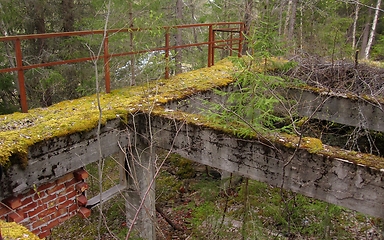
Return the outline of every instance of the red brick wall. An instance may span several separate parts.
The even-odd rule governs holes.
[[[0,219],[17,222],[25,226],[32,232],[42,238],[49,236],[52,228],[56,226],[77,214],[83,217],[89,217],[90,213],[89,209],[85,208],[87,200],[83,193],[89,186],[83,181],[88,177],[88,173],[84,169],[80,169],[72,173],[67,174],[54,181],[46,183],[40,186],[36,186],[25,193],[9,197],[0,202]]]

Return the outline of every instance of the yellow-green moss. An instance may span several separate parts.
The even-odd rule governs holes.
[[[1,220],[0,221],[0,227],[2,236],[4,240],[37,240],[41,239],[39,238],[28,230],[28,229],[14,222],[5,222]]]
[[[97,126],[99,115],[96,96],[93,95],[74,100],[63,101],[47,108],[42,108],[30,109],[28,113],[16,113],[8,115],[0,115],[0,166],[6,166],[10,164],[10,157],[14,156],[26,162],[28,147],[38,142],[56,137],[65,136],[72,133],[88,131]],[[101,94],[102,122],[126,116],[130,112],[134,112],[141,109],[145,109],[149,106],[163,104],[169,101],[183,98],[196,92],[208,90],[214,87],[224,86],[232,82],[231,74],[234,68],[230,60],[223,60],[209,68],[205,68],[177,75],[167,80],[163,79],[138,86],[125,88],[116,90],[109,94]]]
[[[101,94],[102,122],[118,118],[126,122],[128,114],[140,111],[146,111],[150,108],[151,113],[173,119],[178,119],[187,123],[209,127],[216,130],[231,134],[237,134],[247,126],[237,126],[213,122],[200,115],[176,111],[166,111],[162,105],[168,102],[184,98],[194,93],[228,85],[234,81],[231,76],[236,69],[230,60],[223,60],[211,67],[180,74],[167,80],[163,79],[138,86],[120,89],[113,91],[109,94]],[[28,147],[38,142],[78,132],[89,131],[97,126],[99,114],[95,95],[74,100],[64,101],[47,108],[30,109],[28,114],[20,113],[0,116],[0,166],[6,166],[11,164],[11,156],[18,159],[12,163],[26,164]],[[320,154],[334,158],[343,158],[358,163],[377,168],[384,168],[384,160],[376,156],[367,154],[353,154],[347,151],[323,145],[321,140],[313,138],[303,138],[300,146],[312,153]],[[252,131],[248,131],[247,138],[255,138],[262,140],[276,142],[291,148],[296,148],[300,137],[289,135],[261,135]],[[273,69],[277,64],[270,64]]]
[[[317,153],[323,150],[323,144],[321,140],[317,138],[305,137],[303,139],[302,137],[302,142],[301,146],[304,148],[308,149],[308,152],[313,153]]]

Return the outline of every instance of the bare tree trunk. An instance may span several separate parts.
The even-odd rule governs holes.
[[[177,74],[182,72],[182,51],[181,49],[177,49],[175,50],[176,54],[175,59],[176,63],[176,67],[175,72]],[[182,23],[183,15],[183,1],[181,0],[177,0],[176,5],[176,16],[178,24],[180,24]],[[176,45],[182,45],[182,34],[180,29],[177,29],[176,36]]]
[[[248,50],[249,45],[248,38],[250,32],[250,28],[252,20],[253,2],[253,0],[246,0],[245,5],[245,10],[244,21],[245,23],[244,34],[246,37],[243,46],[243,50],[242,54],[246,54]]]
[[[374,18],[373,20],[371,29],[370,34],[367,45],[365,49],[364,56],[365,59],[368,59],[369,57],[369,53],[372,46],[373,40],[375,35],[377,23],[378,21],[379,10],[381,5],[381,0],[377,0],[377,2],[375,10]]]
[[[74,31],[74,0],[62,0],[62,4],[61,2],[62,7],[63,25],[63,31],[66,32],[70,32]]]
[[[136,84],[135,73],[135,55],[133,54],[131,55],[130,56],[130,69],[131,73],[130,84],[132,86]],[[132,1],[134,0],[130,0],[129,3],[129,27],[132,28],[133,28],[134,24],[133,23],[134,17],[133,19],[133,14]],[[130,39],[129,43],[130,47],[130,51],[133,52],[134,50],[133,32],[130,32]]]
[[[296,19],[297,4],[297,0],[289,0],[288,4],[288,8],[286,18],[284,30],[284,34],[286,38],[288,41],[292,41],[293,39],[294,28]]]
[[[353,49],[356,48],[356,29],[357,25],[358,17],[360,6],[360,5],[358,0],[356,1],[355,12],[353,25],[352,36],[352,47]]]

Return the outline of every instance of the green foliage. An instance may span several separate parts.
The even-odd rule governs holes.
[[[250,66],[243,60],[239,60],[238,64],[241,69],[238,74],[234,76],[237,80],[234,85],[234,91],[227,92],[215,89],[215,93],[226,99],[224,104],[220,103],[204,102],[209,108],[205,112],[212,121],[217,121],[226,123],[227,127],[240,130],[239,136],[246,136],[250,133],[247,131],[268,132],[272,130],[286,131],[290,131],[290,124],[281,127],[277,127],[278,123],[285,122],[286,117],[275,112],[277,106],[285,102],[284,98],[280,94],[278,89],[286,87],[289,83],[284,79],[276,76],[269,75],[252,70],[251,64]],[[248,128],[242,132],[238,127],[248,125]],[[289,63],[284,68],[293,64]]]
[[[18,100],[15,95],[14,92],[14,79],[12,75],[7,73],[0,73],[0,115],[2,114],[6,114],[14,112],[18,110]]]
[[[381,60],[381,62],[384,58],[384,35],[381,35],[377,37],[377,41],[375,45],[373,47],[371,56],[376,60]]]
[[[181,156],[174,154],[172,154],[169,159],[170,162],[172,166],[176,171],[175,173],[178,177],[182,179],[191,178],[195,176],[195,172],[193,166],[193,161],[183,158]]]

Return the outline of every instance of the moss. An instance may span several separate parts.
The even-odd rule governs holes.
[[[199,115],[176,111],[166,111],[162,105],[168,102],[183,99],[195,93],[225,86],[233,82],[232,74],[237,70],[232,62],[226,59],[209,68],[205,68],[177,75],[167,80],[163,79],[132,87],[124,88],[113,91],[109,94],[101,94],[102,121],[105,125],[107,121],[118,118],[123,120],[122,123],[127,122],[129,115],[138,111],[146,111],[150,110],[152,114],[173,119],[178,119],[187,123],[210,128],[222,132],[246,138],[258,139],[267,143],[271,141],[278,143],[290,148],[296,148],[299,140],[297,136],[291,135],[256,133],[240,123],[224,123],[216,122]],[[20,113],[0,116],[0,166],[7,166],[11,164],[26,164],[28,147],[38,142],[79,132],[85,132],[93,129],[97,126],[99,114],[97,107],[96,95],[74,100],[64,101],[47,108],[31,109],[28,114]],[[334,158],[343,158],[361,164],[380,169],[384,167],[384,162],[382,158],[373,155],[349,152],[344,150],[323,145],[319,139],[311,138],[304,138],[300,146],[312,153],[320,154]],[[279,59],[268,65],[272,69],[286,63]],[[314,89],[320,93],[321,89]],[[281,64],[275,63],[281,61]]]
[[[302,147],[308,149],[308,152],[313,153],[317,153],[323,150],[323,144],[321,140],[317,138],[305,137],[302,140]]]
[[[28,229],[14,222],[5,222],[1,220],[0,219],[0,224],[1,234],[4,240],[37,240],[41,239],[39,238],[28,230]]]
[[[195,171],[192,164],[193,164],[193,161],[186,159],[178,155],[174,154],[170,156],[170,161],[172,165],[176,170],[176,174],[179,178],[184,179],[193,178],[195,175]]]
[[[40,108],[32,109],[27,113],[17,113],[0,116],[0,166],[10,166],[10,159],[20,159],[12,162],[26,164],[28,147],[38,142],[79,132],[89,131],[97,126],[99,115],[96,96],[92,95],[78,99],[65,101],[58,103],[47,108]],[[148,109],[150,106],[163,104],[173,100],[180,99],[197,92],[209,90],[214,87],[224,86],[232,82],[231,73],[234,67],[230,61],[225,60],[217,63],[212,67],[197,70],[177,75],[167,80],[163,79],[138,86],[120,89],[113,91],[109,94],[101,94],[102,122],[105,123],[110,120],[118,118],[126,119],[129,114],[141,110]]]

